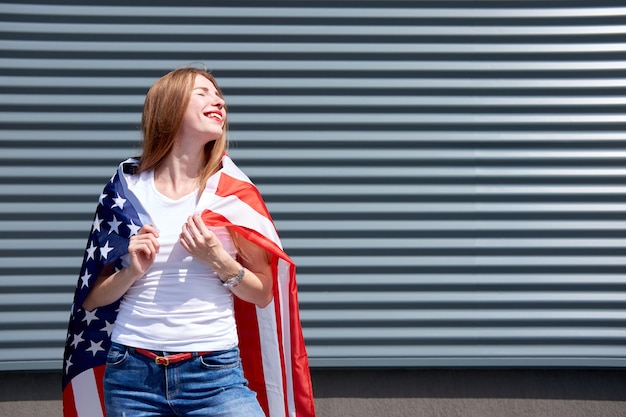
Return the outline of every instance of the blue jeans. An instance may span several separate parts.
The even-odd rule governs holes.
[[[135,352],[135,348],[113,343],[108,353],[104,382],[105,402],[107,417],[154,417],[158,416],[229,417],[261,417],[265,416],[256,398],[256,394],[248,388],[241,365],[238,347],[225,351],[219,351],[201,356],[194,354],[192,359],[165,366],[156,364],[154,360]],[[160,355],[167,356],[169,352],[154,352]]]

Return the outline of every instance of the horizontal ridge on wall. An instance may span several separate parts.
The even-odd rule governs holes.
[[[143,101],[149,86],[170,69],[187,65],[206,66],[216,76],[229,104],[230,154],[261,190],[276,221],[285,248],[298,264],[299,296],[305,339],[313,367],[435,366],[625,366],[626,318],[626,9],[620,1],[369,1],[271,1],[260,8],[257,2],[233,0],[200,7],[194,2],[115,2],[0,1],[0,353],[0,370],[60,369],[70,305],[97,198],[120,161],[141,152],[139,126]]]

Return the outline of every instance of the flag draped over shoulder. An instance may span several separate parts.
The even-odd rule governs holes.
[[[270,255],[273,278],[273,301],[263,309],[235,298],[235,315],[240,342],[239,346],[245,375],[268,417],[311,417],[315,415],[308,360],[300,323],[294,263],[283,250],[272,219],[258,190],[226,154],[222,161],[222,169],[218,172],[217,189],[203,195],[199,202],[204,222],[211,226],[225,226],[267,251]],[[84,257],[71,311],[64,357],[63,388],[64,417],[104,417],[103,384],[104,366],[119,302],[89,312],[81,307],[90,287],[106,266],[111,264],[121,269],[121,257],[127,253],[128,241],[150,217],[127,186],[138,161],[129,159],[120,165],[118,171],[108,183],[100,197]]]

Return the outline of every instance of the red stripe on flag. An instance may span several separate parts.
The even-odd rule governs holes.
[[[246,326],[238,326],[240,355],[244,371],[244,375],[248,381],[250,388],[257,393],[257,398],[266,415],[270,416],[269,409],[269,403],[266,391],[265,378],[262,361],[260,356],[261,346],[255,305],[241,300],[234,296],[235,316],[238,323],[246,323]]]
[[[299,315],[299,309],[297,284],[295,279],[289,279],[289,292],[288,303],[290,322],[286,324],[290,329],[291,341],[290,345],[291,351],[292,376],[294,389],[294,401],[296,409],[296,416],[315,416],[315,410],[308,358]],[[291,263],[289,273],[291,277],[295,276],[296,265]]]
[[[72,386],[72,381],[65,386],[62,393],[63,411],[63,417],[78,417],[77,412],[75,405],[74,396]]]
[[[252,184],[248,182],[240,180],[222,172],[219,181],[215,195],[222,197],[227,197],[231,195],[234,195],[266,218],[271,219],[270,214],[257,188]]]

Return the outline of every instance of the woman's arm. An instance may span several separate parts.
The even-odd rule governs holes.
[[[268,305],[271,301],[273,297],[272,287],[273,281],[269,255],[265,250],[255,245],[235,233],[233,238],[239,253],[239,260],[244,270],[244,275],[242,281],[236,286],[229,289],[238,297],[244,300],[254,303],[262,308]],[[235,272],[232,266],[221,274],[218,272],[221,280],[225,281],[235,276],[239,272],[239,268]]]

